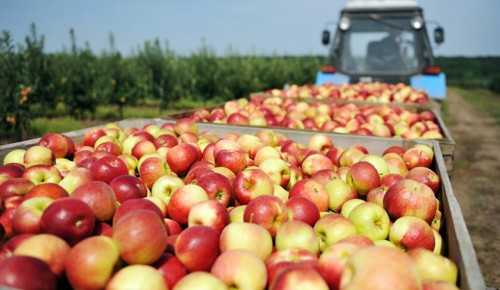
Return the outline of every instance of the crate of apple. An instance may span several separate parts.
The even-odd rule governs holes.
[[[425,90],[417,89],[403,83],[393,84],[377,82],[361,83],[347,84],[345,83],[337,85],[330,83],[320,85],[310,84],[300,85],[296,84],[292,84],[283,89],[270,89],[259,93],[255,93],[255,95],[286,97],[298,99],[338,100],[367,102],[378,103],[420,104],[429,104],[430,100]]]
[[[484,284],[464,223],[452,194],[438,146],[435,141],[415,142],[394,139],[383,141],[362,136],[341,136],[316,132],[291,132],[286,130],[201,124],[187,118],[175,121],[157,120],[128,120],[64,134],[50,133],[41,138],[0,147],[3,164],[0,168],[0,286],[26,289],[199,289],[202,285],[211,289],[289,289],[306,285],[319,289],[388,289],[395,285],[400,289],[442,289],[437,287],[475,289]]]

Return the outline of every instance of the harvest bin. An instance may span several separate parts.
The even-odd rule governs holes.
[[[321,132],[331,138],[335,146],[346,148],[355,145],[363,145],[373,154],[381,155],[385,149],[391,146],[401,146],[406,149],[417,143],[427,144],[434,149],[435,155],[432,168],[441,178],[441,186],[437,197],[441,202],[441,208],[443,215],[441,234],[443,238],[444,255],[450,258],[457,266],[459,272],[458,285],[462,290],[470,290],[487,289],[477,259],[459,204],[453,192],[439,143],[434,140],[416,140],[389,138],[382,138],[367,136],[343,135]],[[256,134],[262,127],[226,125],[221,124],[197,123],[200,132],[209,131],[223,138],[227,133],[250,134]],[[287,138],[305,144],[315,132],[303,130],[293,130],[278,128],[272,128],[273,132],[282,134]],[[134,127],[141,128],[147,124],[155,124],[160,126],[167,122],[172,123],[176,121],[159,119],[128,119],[117,122],[122,128]],[[37,144],[38,138],[0,146],[0,161],[11,150],[20,148],[25,149]],[[81,141],[85,132],[92,128],[63,133],[75,141]]]
[[[386,105],[402,107],[410,111],[419,113],[425,110],[429,110],[433,112],[436,117],[436,122],[441,130],[444,139],[437,140],[441,150],[446,170],[450,176],[453,168],[454,154],[456,143],[452,137],[443,120],[440,113],[436,110],[431,108],[428,104],[386,104],[370,103],[357,101],[335,100],[339,104],[353,103],[359,106],[369,106]],[[168,115],[164,118],[175,120],[192,116],[197,110],[204,109],[211,111],[216,108],[223,108],[224,104],[210,106],[182,111],[178,113]],[[332,102],[332,100],[320,100],[308,99],[299,101],[313,102],[317,101],[324,102]],[[390,139],[383,137],[373,137],[375,138],[386,139]],[[280,127],[275,127],[269,126],[269,128],[276,129]],[[251,96],[261,96],[256,94],[255,94]],[[339,136],[344,136],[346,135],[338,134]]]

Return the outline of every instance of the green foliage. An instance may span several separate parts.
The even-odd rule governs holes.
[[[442,71],[446,72],[447,80],[447,84],[451,86],[456,86],[464,88],[488,88],[494,86],[500,86],[499,82],[500,74],[500,57],[477,57],[473,58],[467,57],[440,57],[437,59]]]

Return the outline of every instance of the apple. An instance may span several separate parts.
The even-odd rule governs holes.
[[[9,289],[29,289],[52,290],[57,289],[57,280],[46,263],[40,259],[28,256],[23,256],[13,256],[0,260],[0,285]]]
[[[260,141],[267,145],[273,146],[274,147],[278,145],[279,144],[279,140],[277,134],[271,129],[260,129],[256,134],[257,137],[259,137]]]
[[[358,195],[355,189],[349,185],[343,180],[339,178],[336,178],[329,181],[325,184],[325,188],[329,195],[329,209],[334,212],[339,214],[345,202],[349,200],[358,198]]]
[[[3,242],[4,243],[0,245],[0,261],[11,256],[13,256],[13,253],[18,246],[25,240],[30,237],[34,236],[34,234],[19,234],[11,237]]]
[[[288,221],[288,212],[285,203],[279,198],[273,195],[262,195],[255,198],[248,203],[245,209],[243,219],[245,222],[254,223],[262,226],[269,231],[272,237],[274,237],[281,226]]]
[[[189,118],[182,118],[180,119],[175,121],[174,126],[173,128],[175,133],[178,135],[180,135],[185,132],[190,132],[195,134],[198,135],[199,131],[197,124],[191,119]]]
[[[307,147],[311,150],[319,151],[320,152],[325,153],[329,150],[334,146],[333,141],[326,135],[321,133],[317,133],[312,135],[308,142]]]
[[[44,146],[39,145],[35,145],[28,148],[25,152],[23,159],[24,164],[26,168],[35,165],[54,165],[56,158],[54,152],[50,149]]]
[[[365,247],[354,252],[348,259],[341,277],[340,285],[340,289],[371,289],[375,290],[382,289],[421,289],[422,283],[416,265],[410,257],[406,254],[397,249],[386,247],[374,246],[376,247]]]
[[[423,290],[459,290],[459,289],[456,285],[446,281],[438,281],[426,280],[422,282]]]
[[[265,289],[267,282],[267,273],[264,261],[256,254],[247,250],[241,249],[235,249],[223,252],[217,257],[210,270],[210,273],[220,279],[228,288],[233,287],[239,289]]]
[[[348,218],[356,228],[358,234],[364,235],[369,238],[373,241],[386,239],[389,235],[390,221],[389,215],[387,213],[383,208],[376,204],[371,202],[364,202],[354,207],[349,214]]]
[[[223,149],[216,153],[214,152],[215,164],[216,167],[225,167],[232,171],[236,175],[247,167],[247,162],[246,157],[243,151],[238,150]],[[219,143],[217,141],[216,145]]]
[[[259,196],[266,195],[272,195],[274,192],[274,184],[272,179],[262,170],[258,168],[253,169],[248,169],[238,172],[232,184],[232,190],[234,194],[236,200],[241,204],[248,204],[252,200]]]
[[[188,226],[190,227],[198,225],[210,226],[217,230],[219,233],[228,225],[230,221],[230,217],[229,213],[224,205],[217,200],[205,200],[193,205],[190,210],[188,216]]]
[[[290,267],[296,266],[300,266],[309,267],[315,269],[317,268],[318,256],[310,251],[305,249],[299,248],[291,248],[278,251],[274,251],[265,261],[265,263],[268,275],[268,284],[270,285],[278,274],[284,270]]]
[[[289,198],[285,201],[285,205],[288,211],[288,220],[299,220],[304,222],[312,226],[320,219],[320,214],[319,210],[315,204],[310,200],[305,197],[301,196],[294,196],[296,197]]]
[[[360,161],[360,159],[364,157],[367,154],[355,147],[350,147],[350,148],[343,150],[338,159],[338,165],[342,167],[350,167],[356,163]]]
[[[133,265],[128,265],[124,267],[119,270],[112,276],[107,285],[105,289],[110,290],[122,290],[145,289],[166,290],[168,289],[166,284],[161,273],[157,269],[150,265],[145,265],[135,264]]]
[[[82,200],[90,206],[94,213],[97,221],[111,221],[114,215],[117,208],[117,199],[115,193],[112,188],[105,181],[94,180],[81,185],[74,190],[71,197]]]
[[[161,199],[168,206],[171,197],[175,191],[185,185],[184,181],[179,177],[170,174],[168,175],[164,175],[158,178],[154,183],[151,189],[151,194],[153,197],[157,197]],[[144,193],[147,194],[147,191]]]
[[[101,235],[103,236],[112,237],[112,231],[113,231],[112,227],[109,223],[103,222],[96,222],[96,224],[94,228],[93,236],[97,236]]]
[[[290,181],[291,177],[291,173],[290,166],[283,159],[277,158],[268,158],[263,161],[258,167],[267,174],[275,184],[277,184],[285,188]]]
[[[256,253],[264,262],[273,253],[273,238],[267,229],[257,224],[238,221],[234,221],[227,225],[222,231],[220,237],[220,248],[221,252],[237,249],[243,249]],[[244,239],[240,238],[245,235]]]
[[[200,158],[196,146],[191,143],[181,143],[169,149],[167,153],[166,160],[171,170],[177,174],[177,175],[182,176],[186,174],[189,170],[192,164],[201,159]]]
[[[6,153],[3,160],[3,165],[10,164],[19,164],[24,166],[24,157],[26,150],[27,149],[16,148],[18,149],[13,149]]]
[[[380,181],[381,185],[382,186],[386,189],[398,181],[399,181],[405,178],[400,174],[394,173],[390,173],[382,177]]]
[[[279,272],[270,284],[269,289],[276,290],[282,290],[295,288],[296,289],[304,289],[309,288],[321,290],[328,290],[329,286],[323,278],[321,274],[315,268],[299,265],[295,265],[286,268]]]
[[[371,189],[366,196],[366,201],[374,203],[378,205],[383,208],[383,201],[385,194],[387,190],[387,187],[382,185],[383,186],[376,187]]]
[[[330,158],[323,154],[311,154],[303,159],[301,166],[302,169],[304,174],[309,177],[321,170],[328,169],[333,170],[335,167],[334,163],[332,162]]]
[[[108,183],[113,179],[118,176],[123,175],[128,175],[128,168],[123,160],[115,156],[107,156],[100,158],[93,162],[90,168],[95,179],[101,181]]]
[[[200,271],[209,271],[220,253],[220,233],[213,227],[201,225],[197,225],[195,226],[190,226],[181,232],[175,242],[174,246],[175,254],[189,272]]]
[[[361,248],[360,246],[354,243],[337,243],[330,246],[323,251],[320,255],[317,263],[319,271],[331,289],[339,289],[341,277],[348,259],[352,254]]]
[[[308,179],[304,179],[297,181],[289,191],[289,198],[297,196],[302,196],[307,198],[313,202],[317,207],[320,212],[328,211],[330,202],[329,198],[329,194],[325,186],[324,186],[319,182],[309,178]]]
[[[340,214],[336,213],[329,213],[324,215],[315,223],[313,227],[318,236],[320,251],[323,252],[332,245],[336,243],[340,240],[346,237],[353,236],[357,234],[357,230],[353,223],[347,218]]]
[[[94,177],[91,170],[86,168],[81,167],[77,167],[68,172],[68,173],[58,184],[62,187],[70,194],[79,186],[92,180],[94,180]]]
[[[301,221],[296,220],[292,220],[283,224],[277,231],[275,237],[275,246],[278,251],[287,249],[296,248],[300,248],[308,250],[315,254],[319,254],[320,250],[319,239],[313,227]]]
[[[55,200],[46,208],[42,215],[40,225],[40,232],[55,235],[63,239],[71,246],[72,246],[81,240],[89,236],[93,233],[96,219],[92,209],[88,204],[81,200],[69,197]]]
[[[404,179],[389,187],[384,196],[383,204],[385,209],[392,219],[397,219],[403,216],[413,216],[421,218],[430,224],[434,218],[437,208],[436,198],[434,192],[425,184],[409,179]]]
[[[103,151],[111,154],[114,156],[118,156],[122,154],[123,152],[121,144],[116,141],[106,141],[101,143],[95,147],[95,152]],[[100,140],[99,138],[98,142]]]
[[[178,222],[181,226],[185,226],[188,224],[188,220],[189,212],[194,205],[198,203],[209,199],[208,195],[203,188],[197,185],[193,184],[186,184],[175,191],[172,195],[168,204],[168,211],[169,217]]]
[[[13,255],[28,256],[40,259],[49,265],[51,272],[57,277],[62,277],[65,270],[65,264],[71,247],[62,239],[54,235],[48,234],[37,234],[26,239],[14,250]]]
[[[248,205],[236,205],[238,206],[228,208],[228,209],[230,216],[230,223],[238,221],[244,222],[244,213],[247,206]]]
[[[135,176],[129,175],[122,175],[116,177],[109,182],[109,185],[113,191],[116,197],[117,202],[122,203],[129,199],[143,198],[147,196],[148,190],[143,181],[139,178]]]
[[[87,146],[94,147],[96,141],[101,137],[106,135],[106,132],[101,128],[92,128],[90,129],[84,133],[83,138],[83,145]]]
[[[171,134],[165,133],[160,135],[154,139],[153,143],[157,149],[161,147],[164,147],[171,148],[175,146],[179,143],[176,137],[177,136],[175,136]]]
[[[358,194],[365,197],[370,189],[380,186],[380,176],[375,166],[370,163],[366,161],[359,161],[351,166],[347,172],[346,176],[346,180],[347,184],[354,188]]]
[[[213,171],[211,167],[205,166],[199,166],[193,167],[194,163],[187,173],[184,178],[184,183],[187,184],[191,183],[196,184],[198,183],[198,179],[204,175],[208,173],[212,173]]]
[[[5,175],[11,177],[17,178],[22,177],[23,174],[25,170],[24,165],[16,163],[7,163],[9,164],[1,165],[0,168],[0,175]]]
[[[258,166],[265,160],[271,158],[275,158],[282,159],[282,153],[276,148],[268,145],[264,145],[261,147],[259,147],[252,159],[254,160],[254,165]]]
[[[416,248],[423,248],[432,251],[435,247],[435,242],[434,231],[429,224],[420,218],[411,216],[404,216],[395,220],[390,229],[389,238],[390,241],[404,251],[407,251]]]
[[[330,181],[337,179],[340,179],[339,175],[333,170],[331,169],[323,169],[321,170],[320,170],[311,175],[310,178],[317,181],[323,185],[325,185]]]
[[[345,217],[348,217],[353,208],[362,203],[367,201],[364,200],[359,198],[355,198],[353,199],[347,200],[342,206],[340,213]]]
[[[409,170],[410,170],[416,167],[430,167],[432,163],[432,161],[431,157],[424,149],[416,147],[414,147],[405,151],[405,152],[402,157]]]
[[[233,185],[230,181],[227,177],[219,173],[215,172],[211,172],[200,177],[197,182],[197,185],[203,188],[207,194],[210,199],[216,200],[223,204],[226,207],[234,201],[233,190]]]
[[[37,234],[40,232],[40,228],[41,218],[44,211],[54,200],[48,197],[35,197],[28,199],[24,200],[16,209],[12,218],[12,228],[15,235],[26,233]]]
[[[204,289],[211,290],[225,290],[229,288],[218,278],[211,273],[207,272],[197,271],[199,272],[193,272],[186,275],[175,284],[175,289],[178,290]],[[172,289],[169,285],[169,289]]]
[[[10,178],[6,180],[0,184],[0,201],[3,201],[5,207],[5,203],[8,198],[18,196],[22,198],[27,192],[32,189],[35,185],[32,181],[28,179],[23,177],[17,178]]]
[[[120,204],[120,205],[116,210],[113,216],[112,221],[112,225],[115,225],[122,217],[131,212],[137,210],[148,210],[154,212],[159,218],[164,219],[164,214],[160,209],[154,202],[150,200],[145,198],[139,199],[133,199],[127,200]]]
[[[458,271],[456,264],[450,259],[442,255],[435,253],[431,250],[423,248],[415,248],[410,250],[406,253],[415,261],[420,276],[423,281],[446,281],[454,285],[457,283]]]
[[[132,148],[130,152],[130,154],[131,154],[138,159],[147,154],[148,154],[156,152],[157,148],[153,142],[147,139],[142,139],[144,140],[139,140]]]
[[[430,188],[431,188],[434,193],[437,194],[440,188],[440,179],[438,174],[431,169],[426,167],[415,167],[410,170],[406,176],[406,179],[411,179],[422,183],[426,185]]]
[[[139,160],[140,164],[138,167],[138,172],[141,179],[143,181],[147,188],[151,189],[156,181],[162,176],[170,174],[171,170],[167,162],[164,158],[157,156],[151,156],[145,155]]]
[[[151,264],[157,261],[164,252],[167,247],[167,240],[168,234],[163,219],[158,216],[158,214],[150,210],[137,209],[129,212],[120,218],[113,226],[113,238],[116,242],[122,259],[129,264]]]
[[[168,287],[168,289],[173,289],[178,283],[181,280],[187,275],[188,275],[188,271],[178,258],[172,253],[164,253],[159,260],[152,264],[163,276],[164,280]],[[194,272],[197,273],[203,273],[201,272]]]
[[[30,180],[35,184],[45,183],[49,182],[50,183],[59,183],[63,178],[59,170],[53,165],[44,165],[38,164],[40,165],[34,165],[29,167],[25,169],[22,177],[26,178]]]

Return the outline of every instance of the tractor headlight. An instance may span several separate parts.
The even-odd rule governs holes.
[[[339,20],[338,26],[341,31],[345,31],[349,29],[351,27],[351,23],[349,18],[344,16],[345,17],[341,17],[340,22]]]
[[[419,16],[415,16],[411,21],[411,27],[416,30],[418,30],[422,28],[424,24],[423,18]]]

